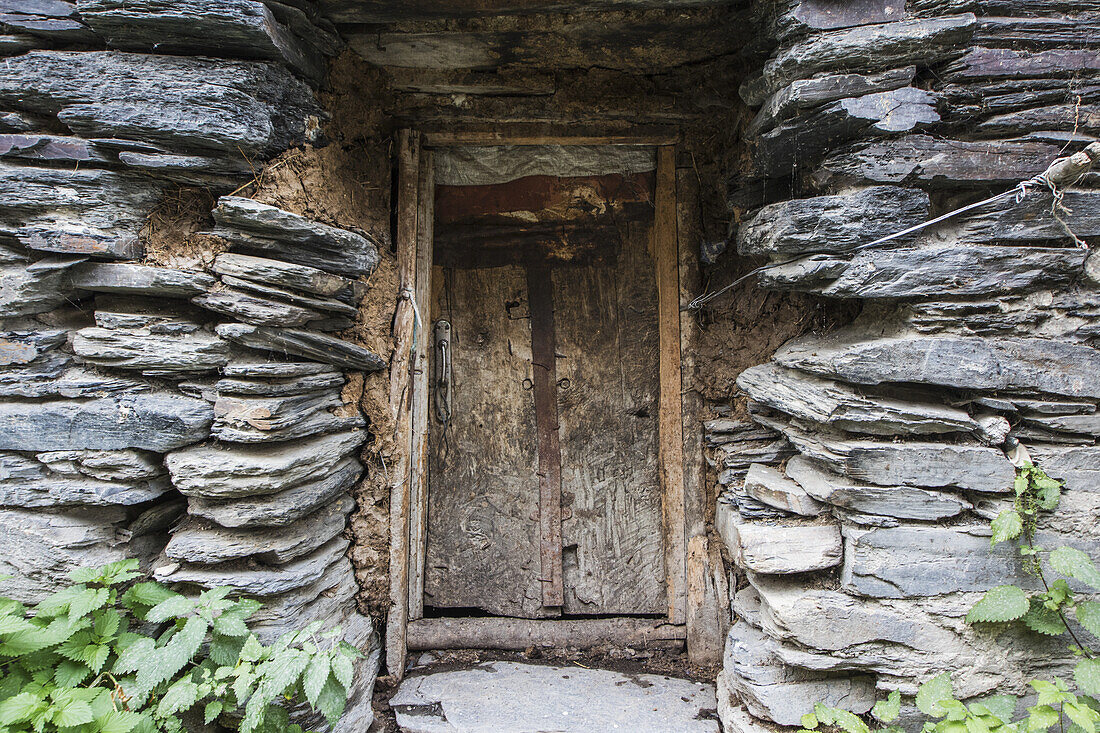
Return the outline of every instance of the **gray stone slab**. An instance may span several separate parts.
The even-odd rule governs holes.
[[[299,306],[253,295],[230,288],[222,288],[198,296],[192,299],[193,303],[206,309],[249,324],[291,327],[303,326],[312,321],[324,318],[319,312]]]
[[[135,370],[150,374],[188,374],[214,371],[228,363],[229,351],[227,342],[205,331],[197,331],[185,335],[152,333],[148,330],[108,329],[95,327],[79,330],[74,337],[72,345],[73,352],[89,363],[118,369]]]
[[[233,253],[223,253],[216,258],[212,269],[219,274],[266,284],[277,287],[286,288],[324,297],[331,297],[354,291],[360,286],[348,278],[332,274],[311,266],[289,263],[273,259]]]
[[[869,515],[882,515],[904,519],[936,521],[957,515],[971,508],[970,502],[956,495],[907,486],[879,486],[856,482],[832,471],[802,455],[794,457],[788,461],[785,471],[787,476],[797,482],[813,498],[837,507]]]
[[[219,394],[250,396],[280,396],[301,394],[342,387],[347,379],[342,373],[332,369],[332,372],[279,379],[256,379],[228,378],[220,380],[214,385]]]
[[[51,593],[70,586],[69,571],[78,566],[97,566],[131,557],[137,557],[146,569],[163,545],[163,540],[154,535],[131,535],[127,530],[127,513],[119,507],[83,507],[69,510],[9,509],[0,512],[0,574],[12,576],[4,584],[4,596],[24,602],[37,602]]]
[[[154,478],[167,474],[161,455],[151,452],[129,449],[108,451],[102,450],[86,450],[56,451],[39,453],[35,456],[36,460],[58,473],[73,476],[87,476],[105,481],[129,481]]]
[[[221,280],[225,285],[234,289],[258,294],[270,299],[294,304],[304,308],[335,313],[350,317],[354,317],[358,312],[356,307],[343,300],[331,298],[312,297],[281,288],[277,288],[228,275],[222,275]]]
[[[5,61],[5,73],[0,79],[0,103],[18,103],[20,109],[57,114],[74,132],[82,136],[135,139],[172,148],[216,151],[238,160],[240,154],[267,154],[286,149],[297,142],[314,140],[319,126],[315,123],[318,110],[308,86],[294,78],[285,68],[267,63],[104,51],[34,51]]]
[[[166,463],[175,486],[185,495],[216,499],[222,499],[273,494],[324,475],[360,446],[367,436],[362,431],[357,430],[327,435],[280,446],[228,446],[213,444],[196,446],[168,454]]]
[[[842,557],[842,542],[839,528],[835,522],[821,523],[800,522],[796,520],[754,521],[743,519],[731,505],[719,501],[716,512],[715,526],[735,563],[741,568],[764,574],[792,574],[826,569],[840,564]]]
[[[165,551],[166,556],[175,561],[208,564],[214,564],[251,557],[263,563],[280,565],[312,552],[345,530],[346,516],[354,508],[350,497],[342,497],[313,513],[291,524],[279,528],[239,529],[227,529],[203,520],[191,520],[174,530]]]
[[[35,327],[0,331],[0,366],[24,365],[32,362],[42,355],[55,349],[60,345],[65,343],[67,331],[58,329],[39,328]]]
[[[1008,246],[959,245],[859,251],[841,267],[832,264],[827,273],[805,270],[801,264],[776,268],[762,274],[760,280],[763,287],[800,290],[832,297],[859,298],[898,298],[939,297],[947,291],[954,297],[991,295],[1065,286],[1079,277],[1088,252],[1076,249]]]
[[[377,243],[361,234],[331,226],[247,198],[227,196],[219,199],[213,213],[220,227],[216,233],[229,241],[234,248],[262,253],[280,260],[314,267],[343,276],[353,277],[372,273],[379,263]]]
[[[132,264],[114,263],[87,263],[73,269],[71,281],[74,287],[95,292],[177,298],[188,298],[203,293],[213,287],[215,279],[206,273]]]
[[[822,32],[782,49],[766,63],[763,72],[769,92],[777,90],[794,80],[808,78],[817,72],[843,69],[857,72],[874,71],[892,68],[919,60],[922,65],[957,55],[960,43],[966,40],[977,24],[975,15],[968,14],[926,19],[905,20]]]
[[[877,435],[932,434],[974,430],[978,426],[965,411],[942,404],[910,401],[892,397],[863,393],[846,384],[822,379],[814,375],[770,364],[748,368],[738,376],[737,383],[752,399],[792,416],[828,425],[837,429]]]
[[[811,497],[796,483],[787,478],[775,468],[760,464],[752,464],[747,471],[744,482],[744,491],[750,497],[769,506],[791,513],[804,516],[816,516],[824,512],[826,508],[819,502]]]
[[[562,733],[591,733],[595,731],[639,731],[718,732],[714,686],[655,675],[630,675],[598,669],[542,666],[507,662],[491,662],[469,669],[435,672],[406,678],[390,701],[402,730],[408,733],[495,733],[506,730],[512,733],[537,733],[550,730]]]
[[[205,518],[227,528],[251,527],[280,527],[299,520],[321,507],[337,501],[351,501],[341,495],[352,487],[362,472],[362,466],[354,457],[347,457],[319,478],[271,494],[228,500],[213,500],[194,495],[188,498],[190,514]]]
[[[287,593],[311,584],[329,568],[344,559],[349,543],[346,539],[336,537],[308,555],[300,557],[280,566],[264,566],[241,561],[220,564],[209,567],[191,564],[183,565],[178,564],[164,565],[154,569],[154,575],[159,582],[188,584],[206,588],[229,586],[244,595],[265,597]]]
[[[40,260],[29,267],[17,263],[0,267],[0,318],[24,316],[51,311],[65,302],[72,294],[72,288],[68,285],[67,272],[76,262],[71,260],[56,260]]]
[[[152,501],[173,489],[166,476],[158,475],[139,477],[99,477],[80,472],[67,472],[53,469],[61,468],[54,462],[48,467],[42,462],[17,453],[0,452],[0,506],[30,508],[89,506],[130,506]]]
[[[96,398],[114,394],[148,392],[152,389],[148,383],[131,379],[112,377],[94,371],[72,366],[72,358],[64,354],[50,354],[25,368],[11,368],[0,370],[0,397],[37,398]]]
[[[307,357],[353,371],[376,371],[386,368],[387,362],[380,356],[362,347],[334,337],[308,331],[231,323],[217,325],[216,332],[222,337],[250,348]]]
[[[811,252],[842,252],[921,222],[927,218],[930,204],[927,192],[894,186],[871,186],[852,193],[796,199],[765,206],[737,228],[737,247],[740,254],[753,256],[782,254],[787,255]]]
[[[120,395],[95,399],[56,400],[41,402],[9,399],[0,403],[0,450],[41,451],[70,450],[109,450],[136,448],[162,453],[207,439],[214,412],[207,402],[180,395],[157,392]]]
[[[773,358],[781,365],[834,377],[857,384],[919,383],[966,389],[1022,391],[1036,391],[1072,397],[1100,397],[1100,382],[1094,378],[1100,371],[1100,352],[1088,346],[1041,338],[988,338],[947,335],[941,336],[908,335],[879,337],[852,329],[843,329],[823,337],[802,337],[780,349]]]
[[[319,80],[323,74],[323,61],[321,55],[284,26],[263,3],[253,0],[123,0],[77,0],[80,16],[113,49],[264,59],[283,62],[308,78]]]
[[[226,377],[261,378],[293,378],[311,375],[332,374],[340,373],[331,366],[314,362],[268,361],[255,361],[235,360],[223,368],[222,372]]]
[[[817,702],[859,714],[868,712],[875,703],[876,694],[874,677],[867,675],[840,676],[811,672],[786,665],[768,650],[769,640],[762,632],[742,620],[732,625],[726,640],[723,668],[730,689],[753,715],[782,725],[799,726],[803,714],[812,713]]]

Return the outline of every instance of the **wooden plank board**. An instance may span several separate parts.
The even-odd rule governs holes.
[[[558,411],[555,392],[557,388],[556,364],[555,313],[551,268],[542,263],[533,263],[527,266],[527,282],[530,317],[533,382],[538,453],[540,556],[543,606],[560,608],[563,604],[561,503],[562,474]]]
[[[410,552],[409,619],[417,619],[423,615],[424,568],[427,513],[427,496],[429,383],[430,367],[428,356],[432,340],[432,326],[429,318],[433,249],[435,182],[431,151],[422,147],[420,154],[420,171],[418,189],[417,241],[415,302],[420,319],[417,323],[412,367],[410,499]]]
[[[675,149],[671,145],[658,148],[658,166],[655,199],[655,219],[653,231],[653,246],[657,270],[660,377],[659,426],[659,459],[666,541],[665,549],[669,620],[677,624],[686,622],[686,551],[682,407],[681,403],[682,381],[677,227],[676,214],[676,190]]]
[[[657,466],[658,360],[656,293],[653,262],[648,253],[649,225],[625,226],[617,259],[609,265],[560,268],[554,274],[555,308],[558,354],[558,400],[561,428],[563,490],[568,514],[564,522],[566,614],[664,614],[667,610],[662,534],[661,495]]]
[[[402,129],[398,139],[397,227],[396,234],[399,286],[399,297],[393,328],[395,347],[390,369],[390,389],[388,405],[395,427],[395,464],[391,466],[390,527],[390,611],[387,617],[386,638],[386,660],[389,673],[397,679],[403,678],[406,655],[406,628],[408,615],[409,549],[409,483],[408,479],[411,414],[410,393],[410,361],[415,322],[411,298],[415,287],[420,141],[418,133]]]
[[[447,429],[432,419],[424,606],[438,608],[477,608],[497,615],[531,618],[546,616],[542,600],[538,498],[538,458],[531,360],[530,319],[512,316],[516,304],[527,302],[527,280],[524,268],[513,266],[492,269],[451,271],[445,301],[453,306],[442,313],[453,323],[453,415]]]
[[[686,627],[673,625],[664,620],[632,618],[548,620],[504,618],[434,618],[415,621],[409,624],[409,648],[413,650],[477,649],[524,650],[530,647],[579,648],[626,646],[638,649],[683,649]]]
[[[502,145],[517,146],[570,145],[587,146],[611,145],[626,146],[658,146],[675,144],[679,139],[679,134],[672,132],[648,135],[596,135],[578,136],[539,134],[519,131],[515,132],[485,131],[433,131],[424,134],[424,145],[431,147]]]

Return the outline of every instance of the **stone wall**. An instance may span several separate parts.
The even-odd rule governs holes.
[[[349,384],[386,365],[386,359],[357,342],[361,303],[383,255],[384,235],[325,223],[256,200],[266,181],[263,165],[290,147],[323,143],[326,117],[316,95],[328,59],[343,43],[308,4],[244,0],[123,3],[84,0],[8,4],[0,16],[0,153],[0,572],[14,576],[2,592],[32,602],[63,585],[69,569],[135,555],[158,578],[186,590],[228,584],[265,602],[256,622],[264,642],[316,619],[343,626],[345,639],[366,652],[341,730],[367,729],[380,642],[371,619],[357,612],[356,585],[345,531],[367,428]],[[388,167],[376,184],[388,190]]]
[[[715,518],[739,586],[719,684],[721,715],[727,732],[795,726],[816,700],[864,712],[888,689],[914,694],[916,684],[943,670],[952,671],[957,694],[969,698],[1001,690],[1021,692],[1029,675],[1048,674],[1068,662],[1060,645],[1010,633],[992,634],[967,627],[962,618],[981,591],[1006,582],[1030,583],[1011,547],[990,550],[988,523],[1009,501],[1014,470],[1002,449],[1008,437],[1018,438],[1049,473],[1068,482],[1061,509],[1043,523],[1043,544],[1065,542],[1099,554],[1100,463],[1096,334],[1100,316],[1095,263],[1066,230],[1089,242],[1100,233],[1100,193],[1095,172],[1065,191],[1065,209],[1054,215],[1050,191],[1037,189],[1019,204],[1011,197],[886,246],[852,253],[852,248],[1011,187],[1089,142],[1100,132],[1100,38],[1095,5],[984,0],[847,3],[794,0],[755,6],[757,25],[777,46],[740,93],[758,111],[747,129],[751,159],[733,195],[741,223],[731,235],[740,255],[782,264],[760,275],[764,288],[862,301],[862,313],[853,324],[827,335],[805,335],[784,345],[768,363],[742,371],[737,382],[748,403],[708,423],[708,445],[722,491]]]

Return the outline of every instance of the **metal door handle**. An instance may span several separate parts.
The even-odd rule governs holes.
[[[434,327],[435,371],[434,407],[437,419],[445,425],[449,422],[452,412],[452,355],[451,324],[445,320],[439,320]]]

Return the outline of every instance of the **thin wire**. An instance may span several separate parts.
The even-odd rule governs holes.
[[[967,205],[937,217],[862,245],[843,250],[822,250],[806,252],[783,262],[772,263],[755,268],[717,291],[701,295],[688,304],[686,310],[697,310],[713,300],[731,290],[739,284],[761,273],[797,262],[816,255],[840,255],[858,252],[876,247],[967,212],[996,202],[1009,196],[1014,196],[1017,205],[1030,193],[1032,188],[1043,186],[1049,188],[1055,196],[1055,208],[1059,205],[1062,193],[1045,172],[1030,179],[1021,182],[1011,189],[981,201]],[[1075,243],[1079,241],[1073,233]]]

